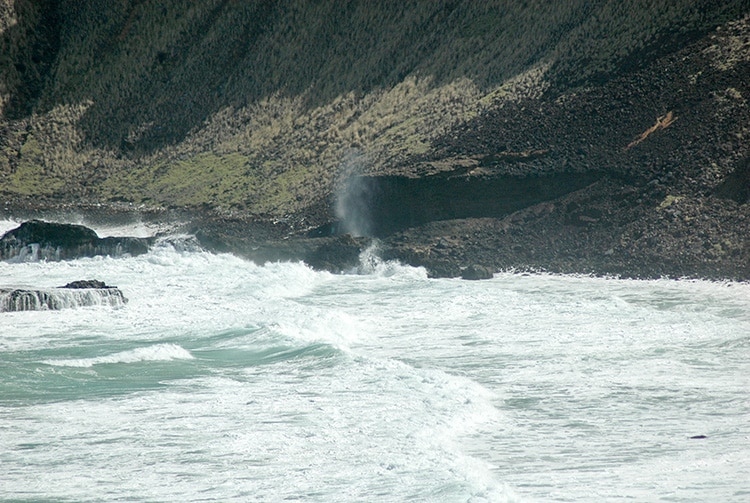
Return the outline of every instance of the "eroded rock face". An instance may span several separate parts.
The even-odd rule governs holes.
[[[84,226],[75,224],[52,223],[39,220],[30,220],[22,224],[17,228],[7,232],[0,240],[0,260],[13,260],[20,261],[43,260],[57,261],[102,255],[116,256],[129,255],[139,255],[147,252],[151,243],[151,239],[130,237],[113,237],[99,238],[95,231]]]

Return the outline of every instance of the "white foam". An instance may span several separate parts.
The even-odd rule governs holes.
[[[158,344],[153,346],[142,347],[109,355],[90,358],[77,359],[49,360],[44,361],[45,364],[56,366],[88,368],[93,366],[102,364],[135,363],[149,361],[188,360],[194,358],[190,352],[178,345],[174,344]]]
[[[415,267],[403,265],[398,260],[383,260],[380,256],[380,244],[377,240],[373,240],[372,244],[360,253],[358,265],[348,272],[351,274],[370,275],[385,277],[392,277],[397,276],[415,279],[427,279],[427,271],[422,267]]]
[[[2,237],[5,233],[18,227],[22,224],[14,220],[0,220],[0,237]]]
[[[328,344],[342,351],[349,351],[352,345],[356,343],[362,330],[358,321],[348,314],[334,311],[311,312],[308,308],[305,313],[300,313],[296,319],[289,321],[280,320],[270,326],[272,331],[290,339],[307,343],[319,343]],[[306,323],[299,323],[303,316],[307,317]]]
[[[89,224],[84,221],[81,225],[84,225],[93,229],[97,233],[99,237],[129,237],[148,238],[164,232],[170,230],[170,226],[141,222],[137,222],[121,225],[103,225]]]
[[[130,300],[127,308],[0,315],[0,348],[12,363],[28,357],[33,365],[12,365],[15,375],[29,377],[48,402],[4,408],[0,426],[6,437],[0,492],[14,498],[82,500],[95,491],[107,491],[112,499],[183,501],[201,494],[205,499],[242,501],[249,493],[261,500],[300,499],[310,501],[516,501],[506,482],[525,498],[590,502],[611,499],[663,499],[739,501],[747,478],[745,437],[750,285],[700,282],[641,282],[553,276],[501,274],[486,282],[411,279],[413,268],[391,275],[334,275],[316,272],[299,263],[258,266],[230,255],[178,252],[167,246],[128,260],[97,258],[60,263],[0,264],[0,276],[11,282],[50,286],[88,277],[118,285]],[[87,395],[85,384],[109,385],[97,365],[119,364],[125,373],[156,360],[185,370],[179,379],[136,393],[115,389],[116,398]],[[304,348],[317,341],[349,349],[331,359],[326,351],[260,364],[255,356],[270,348]],[[133,386],[163,381],[163,372],[143,372]],[[208,355],[195,373],[187,347]],[[145,458],[159,469],[143,473]],[[707,434],[707,440],[688,440],[695,434]],[[59,400],[61,386],[72,399]],[[124,489],[121,480],[136,481]],[[88,369],[59,371],[66,366]]]

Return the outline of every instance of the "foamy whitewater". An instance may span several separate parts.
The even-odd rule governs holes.
[[[129,303],[48,311],[0,313],[0,499],[8,501],[172,501],[455,502],[750,501],[750,285],[693,281],[638,281],[545,275],[499,274],[489,281],[430,280],[422,270],[365,257],[361,268],[343,276],[314,271],[299,262],[258,266],[230,255],[217,255],[165,243],[136,258],[97,258],[63,262],[0,263],[0,285],[47,288],[82,279],[97,279],[121,288]]]

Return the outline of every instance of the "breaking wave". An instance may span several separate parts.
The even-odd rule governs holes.
[[[47,360],[42,363],[55,366],[87,368],[102,364],[134,363],[152,361],[189,360],[195,358],[189,351],[178,345],[169,343],[133,349],[108,355],[89,358],[54,360]]]

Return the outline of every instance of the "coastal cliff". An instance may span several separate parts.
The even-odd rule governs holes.
[[[470,270],[527,269],[643,277],[680,276],[748,280],[750,274],[750,8],[745,1],[640,3],[574,1],[552,6],[545,2],[339,2],[200,1],[155,3],[132,0],[104,6],[97,2],[2,0],[0,8],[0,208],[5,216],[35,218],[59,211],[182,219],[206,246],[257,260],[300,259],[332,271],[346,267],[376,237],[383,256],[426,267],[433,276],[460,276]]]

